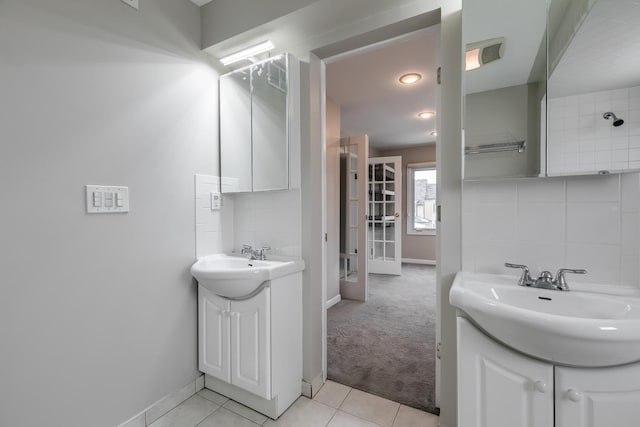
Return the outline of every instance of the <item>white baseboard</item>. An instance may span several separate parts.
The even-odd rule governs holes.
[[[326,308],[328,309],[335,305],[336,304],[341,301],[341,295],[339,294],[334,297],[328,300],[326,304]]]
[[[304,380],[302,382],[302,393],[305,397],[312,398],[317,394],[324,384],[323,378],[323,374],[321,373],[315,377],[310,383]]]
[[[149,425],[178,405],[199,391],[204,385],[204,374],[201,374],[197,379],[180,389],[160,399],[133,417],[118,426],[120,427],[144,427]]]
[[[436,264],[436,260],[415,259],[413,259],[407,258],[403,258],[400,260],[404,263],[419,264],[427,265],[431,265],[435,266]]]

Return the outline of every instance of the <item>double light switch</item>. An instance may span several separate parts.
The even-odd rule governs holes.
[[[116,186],[108,186],[86,185],[87,213],[114,213],[129,212],[129,202],[128,187]]]

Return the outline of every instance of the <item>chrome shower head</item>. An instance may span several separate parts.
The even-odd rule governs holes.
[[[613,125],[614,127],[618,127],[622,125],[624,122],[624,120],[622,119],[617,118],[615,114],[612,112],[607,112],[603,114],[603,118],[609,120],[607,119],[612,119],[613,121]]]

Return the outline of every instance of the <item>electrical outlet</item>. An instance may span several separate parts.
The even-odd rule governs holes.
[[[124,3],[136,9],[137,11],[139,8],[139,0],[120,0]]]

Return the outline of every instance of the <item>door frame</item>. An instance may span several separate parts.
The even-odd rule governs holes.
[[[326,236],[327,225],[326,158],[326,64],[356,53],[361,53],[380,43],[385,43],[395,40],[404,38],[417,31],[413,30],[401,34],[394,37],[390,37],[376,43],[365,43],[356,48],[331,56],[320,58],[314,52],[310,52],[310,66],[311,86],[318,89],[320,112],[319,132],[322,145],[321,152],[321,174],[320,179],[322,187],[321,199],[322,209],[322,224],[323,236]],[[322,273],[321,282],[322,288],[321,329],[322,341],[321,345],[322,353],[322,381],[326,383],[327,377],[327,280],[326,274],[327,266],[326,262],[328,245],[323,239],[322,262]],[[441,284],[437,279],[436,284],[437,291],[436,306],[436,339],[439,344],[441,333]],[[436,356],[436,374],[435,395],[436,405],[440,406],[440,396],[441,392],[440,385],[440,363],[439,352]],[[441,111],[442,99],[438,84],[436,91],[436,111]],[[440,146],[442,133],[438,131],[436,138],[436,147]],[[440,246],[436,245],[436,259],[440,259]],[[440,172],[440,162],[436,162],[436,171]],[[428,30],[431,25],[416,30],[423,31]],[[437,130],[440,123],[440,117],[437,117]],[[441,29],[440,47],[443,42]],[[440,48],[437,48],[437,55],[440,56]]]

